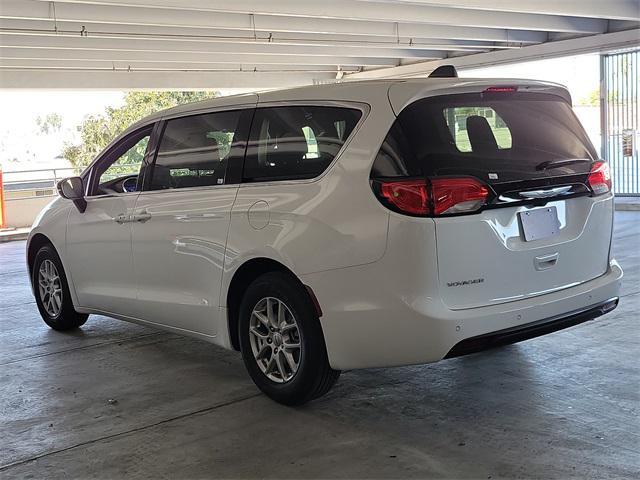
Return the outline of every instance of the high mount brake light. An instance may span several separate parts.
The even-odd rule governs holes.
[[[485,89],[483,93],[512,93],[517,92],[518,88],[515,86],[492,86],[494,87],[489,87]]]
[[[379,181],[379,196],[381,200],[393,209],[402,213],[419,216],[435,216],[460,213],[467,213],[475,211],[485,205],[490,194],[489,188],[477,179],[470,177],[459,177],[455,178],[438,178],[427,180]]]
[[[611,173],[608,163],[601,161],[593,163],[587,182],[589,186],[596,195],[604,194],[611,191],[612,185]]]

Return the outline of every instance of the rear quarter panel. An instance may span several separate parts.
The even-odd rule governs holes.
[[[356,99],[361,105],[366,100],[364,116],[350,139],[329,168],[320,176],[311,180],[284,181],[264,183],[249,183],[241,185],[232,211],[230,228],[225,255],[225,268],[221,304],[226,306],[226,293],[234,273],[244,262],[257,257],[270,258],[283,264],[299,276],[307,274],[375,262],[383,256],[386,248],[388,223],[388,213],[374,197],[369,184],[369,174],[373,160],[390,126],[395,118],[384,89],[377,88],[377,95],[360,94]],[[307,103],[317,105],[324,104],[321,100],[312,98]],[[298,99],[290,104],[305,104],[304,100]]]

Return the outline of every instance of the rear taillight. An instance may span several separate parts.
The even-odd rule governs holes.
[[[438,178],[427,180],[375,181],[376,191],[381,201],[392,209],[401,213],[419,216],[434,216],[473,212],[478,210],[487,203],[490,193],[489,188],[477,179],[469,177],[459,177],[457,178]]]
[[[401,212],[416,215],[427,215],[430,213],[429,202],[429,194],[426,182],[423,180],[409,180],[405,181],[380,182],[380,194],[386,202]]]
[[[610,169],[608,163],[600,161],[593,164],[587,182],[589,186],[596,195],[604,194],[611,191],[612,183]]]
[[[489,188],[474,178],[442,178],[432,180],[431,185],[433,201],[433,213],[436,215],[469,212],[477,210],[485,204],[489,195]]]

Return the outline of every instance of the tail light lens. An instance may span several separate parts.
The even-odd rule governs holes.
[[[429,194],[426,182],[423,180],[410,180],[406,181],[380,182],[380,195],[391,205],[401,212],[416,215],[428,215],[430,211],[429,204]]]
[[[435,179],[431,181],[432,192],[434,208],[432,212],[436,215],[457,213],[475,211],[482,207],[486,202],[489,195],[489,189],[476,179],[470,178],[446,178],[444,179]]]
[[[596,195],[604,194],[611,191],[612,183],[610,169],[608,163],[600,161],[593,164],[587,182],[589,186]]]
[[[394,210],[405,214],[420,216],[435,216],[471,212],[476,211],[486,204],[490,194],[489,188],[477,179],[469,177],[460,177],[458,178],[438,178],[427,180],[378,181],[378,195],[381,201]]]

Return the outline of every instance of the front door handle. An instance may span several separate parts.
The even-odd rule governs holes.
[[[143,210],[133,215],[132,220],[138,222],[143,223],[151,219],[152,215],[145,210]]]
[[[121,224],[122,224],[126,223],[130,221],[130,217],[127,215],[123,213],[116,215],[113,219],[116,223]]]

